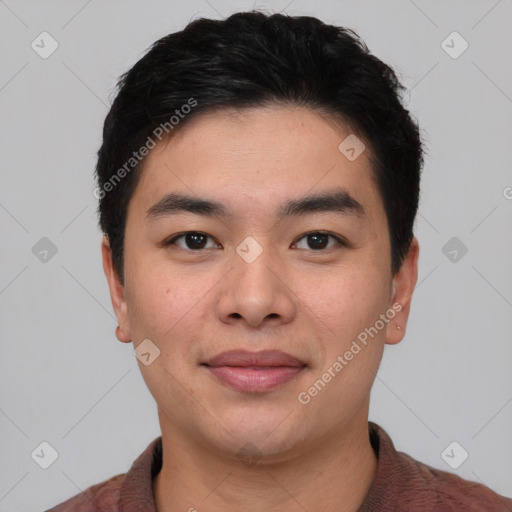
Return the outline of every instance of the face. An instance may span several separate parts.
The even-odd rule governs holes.
[[[141,179],[129,204],[125,236],[125,281],[123,287],[115,275],[106,240],[103,245],[104,266],[120,328],[118,334],[119,341],[150,344],[149,364],[138,363],[144,379],[157,404],[162,429],[233,458],[249,442],[262,454],[278,457],[308,449],[318,441],[367,421],[369,396],[385,343],[398,343],[404,334],[412,291],[416,282],[418,249],[416,240],[397,277],[390,274],[390,243],[385,211],[372,175],[368,146],[355,160],[337,148],[351,132],[350,128],[304,108],[264,108],[238,111],[226,110],[200,115],[148,154]],[[250,352],[241,358],[213,357],[232,350]],[[261,351],[282,351],[290,357],[278,355]]]

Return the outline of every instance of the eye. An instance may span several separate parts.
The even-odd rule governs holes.
[[[181,248],[185,250],[197,251],[201,251],[202,249],[215,248],[216,246],[215,242],[213,242],[213,245],[208,246],[207,243],[208,239],[213,240],[210,236],[204,233],[200,232],[192,231],[180,234],[165,242],[164,245],[167,246],[172,245],[176,245]],[[175,242],[179,240],[183,240],[184,245]]]
[[[302,236],[294,245],[299,249],[303,249],[317,251],[322,251],[332,249],[337,246],[347,247],[346,241],[337,236],[327,232],[318,231],[308,233]],[[165,246],[176,245],[182,249],[194,252],[199,252],[204,249],[215,248],[219,246],[210,236],[202,232],[190,231],[177,235],[162,244]],[[302,241],[303,239],[305,241],[306,247]],[[304,246],[300,246],[301,242]],[[210,240],[210,245],[207,244]]]
[[[327,249],[331,249],[336,246],[341,246],[345,247],[348,245],[341,238],[335,235],[326,232],[322,232],[314,232],[308,233],[299,239],[299,241],[295,245],[300,249],[311,249],[315,251],[319,251]],[[299,245],[301,240],[306,240],[306,244],[310,247],[300,247]],[[329,239],[334,240],[334,245],[329,245]]]

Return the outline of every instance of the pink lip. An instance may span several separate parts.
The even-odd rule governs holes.
[[[306,364],[297,358],[286,353],[275,350],[256,352],[251,352],[239,350],[235,350],[221,353],[209,360],[204,364],[215,377],[239,391],[246,392],[263,392],[289,381],[306,368]]]

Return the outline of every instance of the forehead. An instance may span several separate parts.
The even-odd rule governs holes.
[[[230,211],[240,214],[251,212],[253,207],[270,214],[269,203],[275,204],[272,213],[278,213],[277,207],[287,200],[301,197],[325,190],[342,187],[370,213],[376,209],[383,215],[382,205],[375,184],[368,145],[352,131],[349,125],[307,108],[276,107],[237,110],[225,109],[204,113],[190,120],[169,139],[158,144],[146,158],[139,183],[132,200],[146,211],[169,192],[177,191],[198,197],[215,197],[218,202],[229,206]]]

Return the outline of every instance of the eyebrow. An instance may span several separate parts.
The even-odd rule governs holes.
[[[278,213],[279,220],[289,217],[321,212],[331,212],[345,216],[354,216],[362,218],[366,215],[365,208],[342,187],[334,190],[319,194],[307,196],[303,198],[290,200],[281,206]],[[199,198],[177,193],[169,193],[148,209],[146,213],[149,220],[186,212],[209,217],[228,218],[234,216],[233,212],[217,201]]]

